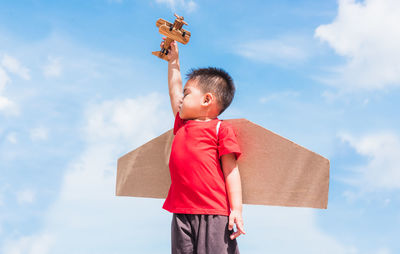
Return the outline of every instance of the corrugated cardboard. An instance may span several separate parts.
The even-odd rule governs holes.
[[[241,176],[243,199],[244,204],[305,207],[320,208],[327,208],[329,184],[329,160],[270,131],[245,119],[232,119],[227,120],[234,128],[242,153],[238,160],[238,164]],[[170,177],[168,164],[171,146],[174,136],[171,129],[165,133],[123,156],[118,161],[116,192],[116,196],[125,196],[159,198],[166,198],[170,184]]]

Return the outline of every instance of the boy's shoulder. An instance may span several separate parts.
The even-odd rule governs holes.
[[[233,128],[233,125],[228,121],[223,120],[225,119],[219,119],[220,121],[220,128],[223,129],[221,128],[225,129],[229,129]]]

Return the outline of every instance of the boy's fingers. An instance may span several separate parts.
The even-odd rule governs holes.
[[[237,228],[242,234],[246,234],[244,230],[243,223],[237,223],[236,226],[237,224]]]
[[[237,231],[230,235],[231,240],[235,239],[242,234],[246,234],[243,227],[243,223],[240,219],[239,221],[241,222],[236,222]],[[235,220],[233,216],[229,218],[229,230],[231,230],[233,229],[233,225]],[[232,226],[231,224],[232,221]]]
[[[229,224],[228,228],[229,230],[233,230],[234,222],[234,218],[235,217],[231,216],[229,218]]]
[[[240,233],[242,232],[238,231],[234,233],[230,236],[231,240],[233,240],[242,234]]]

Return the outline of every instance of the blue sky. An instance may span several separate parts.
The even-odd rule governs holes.
[[[400,245],[396,236],[400,234],[400,165],[400,119],[398,115],[400,88],[400,3],[394,0],[284,1],[209,1],[165,0],[131,1],[124,0],[60,1],[0,1],[0,254],[93,253],[169,253],[170,214],[161,209],[162,200],[120,197],[114,196],[116,163],[119,157],[171,128],[173,120],[168,97],[166,63],[150,54],[159,48],[161,37],[155,26],[156,19],[162,18],[172,21],[174,12],[185,17],[192,35],[189,45],[180,45],[181,67],[183,75],[192,67],[221,66],[233,76],[237,89],[234,101],[220,118],[246,118],[330,159],[331,169],[328,210],[245,205],[243,209],[246,234],[238,239],[242,253],[347,253],[388,254],[400,252]]]

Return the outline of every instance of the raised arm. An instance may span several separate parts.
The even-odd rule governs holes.
[[[234,239],[241,235],[245,233],[243,225],[242,210],[242,199],[241,180],[239,171],[235,155],[233,153],[229,153],[221,156],[222,167],[226,183],[226,188],[231,210],[229,217],[228,229],[233,230],[234,223],[236,225],[237,231],[233,233],[230,237]]]
[[[178,47],[176,41],[172,41],[170,51],[168,55],[168,83],[169,91],[171,106],[174,116],[175,117],[179,109],[179,106],[183,97],[182,79],[181,76],[179,58],[179,52]]]

